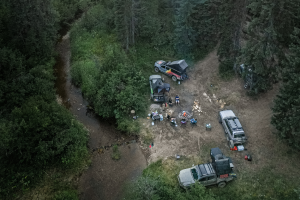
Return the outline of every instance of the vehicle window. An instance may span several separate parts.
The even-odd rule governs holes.
[[[161,68],[165,69],[166,67],[165,66],[161,66]]]
[[[167,70],[170,70],[170,67],[166,67]]]
[[[208,176],[208,180],[211,180],[215,178],[214,176],[210,176],[209,178]]]
[[[191,169],[191,172],[195,181],[196,180],[198,179],[198,175],[196,169]]]
[[[236,134],[235,133],[234,138],[242,138],[246,136],[243,134]]]
[[[202,182],[200,181],[206,181],[207,179],[205,176],[204,178],[202,178],[198,181]]]

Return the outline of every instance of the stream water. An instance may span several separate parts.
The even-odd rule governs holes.
[[[124,135],[123,135],[115,129],[115,124],[113,120],[106,120],[99,117],[87,109],[88,103],[83,97],[80,89],[74,86],[71,81],[70,70],[70,62],[71,54],[70,47],[69,32],[61,31],[62,37],[58,42],[56,48],[58,55],[54,68],[57,79],[55,83],[56,92],[58,96],[59,101],[89,130],[90,136],[88,145],[90,150],[92,163],[87,170],[84,171],[79,180],[78,187],[80,194],[80,199],[85,200],[117,200],[122,199],[124,186],[131,180],[137,177],[147,165],[145,157],[138,144],[133,142],[128,144],[123,142],[133,140]],[[110,146],[116,143],[124,144],[118,147],[121,153],[121,159],[116,161],[111,158],[112,152],[112,148],[104,149],[100,151],[94,149],[98,149],[104,146]]]

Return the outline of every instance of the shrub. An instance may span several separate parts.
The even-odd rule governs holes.
[[[111,150],[113,150],[112,159],[117,160],[119,160],[121,157],[121,155],[117,145],[113,145],[113,149]]]

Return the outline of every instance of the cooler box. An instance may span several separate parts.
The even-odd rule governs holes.
[[[238,151],[243,151],[244,150],[244,146],[242,145],[238,145],[240,146],[237,146]]]

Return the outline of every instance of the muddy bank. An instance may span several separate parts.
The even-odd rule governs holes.
[[[110,120],[103,119],[97,116],[87,108],[88,103],[83,97],[80,89],[72,85],[70,73],[70,60],[71,54],[70,50],[69,31],[61,39],[58,43],[56,49],[59,55],[58,54],[56,65],[54,66],[55,74],[57,78],[55,85],[58,101],[72,112],[75,117],[89,130],[90,136],[88,145],[90,150],[92,163],[90,167],[84,172],[80,178],[78,187],[80,194],[80,199],[85,200],[104,199],[113,200],[122,198],[122,188],[127,182],[141,174],[142,170],[147,166],[146,160],[138,144],[132,140],[137,138],[129,138],[116,130],[114,122]],[[111,159],[112,152],[112,148],[105,148],[99,152],[98,149],[102,149],[102,147],[108,146],[119,143],[119,149],[121,153],[121,159],[117,161]]]

